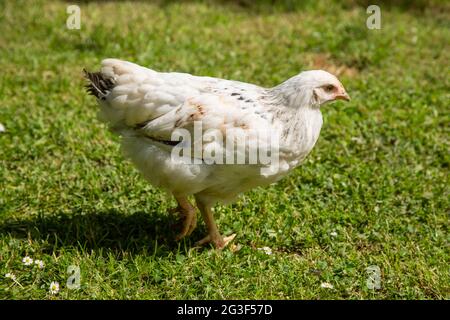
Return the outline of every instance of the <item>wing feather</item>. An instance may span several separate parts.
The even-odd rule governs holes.
[[[129,62],[113,59],[107,59],[102,62],[101,73],[114,81],[115,85],[110,91],[105,100],[99,100],[101,107],[100,118],[108,123],[114,128],[124,129],[129,133],[131,129],[136,134],[161,142],[170,142],[176,129],[186,129],[193,137],[195,122],[201,122],[201,129],[203,133],[209,130],[216,130],[226,140],[231,133],[244,133],[244,138],[251,140],[260,140],[259,133],[267,134],[267,130],[272,126],[270,116],[258,100],[264,89],[253,85],[239,82],[206,77],[198,77],[181,73],[160,73]],[[217,140],[203,143],[203,151],[217,148]],[[224,152],[225,145],[222,148]]]

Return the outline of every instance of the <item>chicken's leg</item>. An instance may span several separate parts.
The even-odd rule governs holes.
[[[196,202],[199,209],[207,226],[208,231],[208,235],[204,238],[196,243],[196,245],[201,245],[212,242],[218,250],[222,249],[230,242],[235,238],[236,234],[231,235],[226,237],[222,237],[218,230],[217,226],[214,219],[212,210],[210,206],[204,203],[196,197]]]
[[[186,236],[191,234],[196,227],[197,223],[196,211],[187,198],[188,197],[184,197],[174,196],[179,206],[174,210],[180,214],[182,221],[182,228],[180,233],[175,238],[177,241],[180,240]]]

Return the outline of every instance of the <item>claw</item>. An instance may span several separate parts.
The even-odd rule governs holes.
[[[200,246],[211,242],[215,245],[216,249],[221,250],[225,248],[236,236],[236,234],[232,234],[232,235],[224,237],[220,236],[220,235],[213,237],[210,236],[212,235],[208,235],[195,243],[195,246]]]
[[[185,237],[190,235],[193,232],[197,225],[197,218],[195,209],[193,208],[186,209],[180,206],[177,207],[169,210],[169,212],[172,214],[178,213],[181,219],[181,231],[175,238],[176,241],[178,241]]]
[[[185,212],[184,219],[182,223],[182,229],[180,233],[175,237],[175,240],[178,241],[192,233],[196,226],[196,213],[191,211],[192,212]]]

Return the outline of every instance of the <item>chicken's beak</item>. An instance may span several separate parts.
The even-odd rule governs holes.
[[[338,100],[342,100],[349,101],[351,100],[350,97],[345,90],[343,90],[335,96],[335,99]]]

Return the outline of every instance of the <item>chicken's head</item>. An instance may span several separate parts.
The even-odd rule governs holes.
[[[319,107],[324,104],[338,100],[345,100],[349,102],[350,98],[340,81],[332,74],[322,70],[312,70],[302,72],[296,76],[286,81],[277,87],[275,87],[275,92],[285,98],[288,106],[296,108],[304,106],[312,106]]]
[[[318,105],[322,105],[326,103],[331,102],[338,100],[345,100],[349,102],[350,98],[345,89],[339,80],[333,75],[325,71],[321,70],[313,70],[309,71],[303,72],[299,75],[304,83],[308,85],[310,90],[312,90],[313,98]]]
[[[345,100],[349,102],[350,98],[345,89],[338,79],[333,75],[327,72],[320,70],[316,71],[319,75],[318,79],[316,80],[316,84],[313,90],[313,95],[317,102],[321,105],[325,103],[334,101],[339,100]]]

